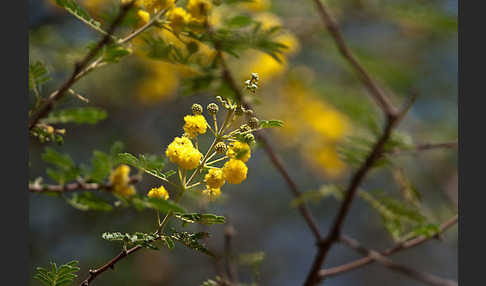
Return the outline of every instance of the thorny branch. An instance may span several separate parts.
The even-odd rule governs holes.
[[[417,280],[433,286],[457,286],[457,282],[439,277],[428,273],[422,272],[394,262],[390,259],[384,256],[378,252],[374,250],[365,248],[359,242],[354,239],[344,235],[342,235],[339,240],[351,248],[355,249],[359,253],[371,258],[375,261],[379,262],[384,266],[392,270],[403,274]]]

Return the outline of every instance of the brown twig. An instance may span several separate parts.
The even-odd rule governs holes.
[[[87,278],[82,282],[81,282],[80,286],[88,286],[95,278],[109,269],[114,269],[115,264],[122,259],[127,256],[133,253],[142,248],[142,247],[138,245],[126,251],[122,251],[115,257],[104,265],[99,268],[95,269],[90,269],[88,278]]]
[[[394,149],[387,153],[393,155],[398,155],[413,152],[418,152],[431,150],[440,149],[450,149],[457,148],[459,142],[455,141],[450,141],[452,142],[434,143],[429,143],[419,144],[407,149]]]
[[[39,120],[47,116],[52,109],[55,103],[64,97],[74,83],[79,79],[78,75],[83,72],[94,58],[105,45],[112,41],[112,35],[116,28],[119,26],[129,10],[133,5],[133,1],[125,5],[122,5],[122,9],[121,11],[108,30],[107,33],[85,57],[81,62],[77,62],[71,75],[68,79],[53,95],[48,98],[38,112],[32,116],[29,125],[29,131],[37,124]]]
[[[318,273],[322,265],[323,265],[328,252],[331,247],[340,237],[342,226],[351,206],[358,188],[367,174],[372,168],[377,160],[381,157],[385,144],[391,135],[393,128],[397,122],[398,116],[388,116],[386,124],[383,133],[364,162],[354,175],[348,187],[345,192],[345,196],[329,232],[327,236],[319,245],[319,249],[312,265],[311,271],[309,273],[304,284],[306,286],[316,285],[320,280]]]
[[[396,114],[397,111],[383,91],[359,62],[349,49],[343,38],[337,23],[330,14],[327,9],[320,0],[313,0],[322,19],[327,29],[333,38],[341,54],[356,71],[372,97],[386,114]]]
[[[229,282],[232,284],[237,282],[238,280],[237,270],[232,260],[233,260],[232,253],[232,239],[235,234],[235,230],[231,224],[229,224],[229,225],[225,227],[224,234],[225,241],[224,246],[224,255],[226,272],[228,277]]]
[[[366,257],[342,265],[326,269],[320,269],[319,274],[320,279],[322,279],[333,276],[350,271],[369,264],[375,261],[371,257]],[[427,241],[432,239],[438,236],[431,237],[423,236],[419,236],[419,237],[396,244],[394,247],[388,249],[379,253],[383,256],[388,256],[403,250],[409,249],[419,245]],[[458,219],[458,215],[456,215],[441,225],[439,231],[436,235],[440,235],[453,226],[457,224]]]
[[[331,15],[329,13],[327,9],[320,0],[313,0],[324,24],[334,40],[341,54],[356,71],[360,75],[361,80],[368,90],[373,98],[386,114],[395,114],[397,111],[386,96],[383,91],[351,52],[345,42],[338,25]]]
[[[74,182],[62,185],[44,185],[36,183],[29,184],[29,192],[38,193],[43,193],[47,192],[60,193],[71,192],[79,190],[90,191],[102,190],[107,191],[111,191],[113,185],[110,183],[103,184],[95,183],[86,183],[82,181]],[[136,175],[129,178],[129,184],[135,184],[142,180],[140,176]]]
[[[366,248],[354,239],[344,235],[342,235],[339,240],[351,248],[364,255],[371,258],[386,267],[394,271],[401,273],[410,277],[417,280],[433,286],[457,286],[457,282],[447,279],[442,278],[431,274],[415,270],[415,269],[396,263],[384,256],[380,253],[374,250]]]

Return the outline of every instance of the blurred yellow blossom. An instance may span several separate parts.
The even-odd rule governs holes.
[[[254,12],[258,12],[266,10],[270,8],[270,0],[252,0],[249,2],[243,2],[239,4],[239,8],[240,7],[249,11]]]
[[[351,131],[351,127],[349,119],[326,101],[299,79],[289,78],[277,94],[279,94],[276,100],[276,106],[272,106],[272,110],[269,110],[273,116],[280,118],[285,122],[285,127],[278,133],[285,140],[280,140],[289,147],[297,148],[304,158],[308,162],[320,173],[333,178],[342,175],[346,169],[346,164],[340,160],[337,147]],[[303,73],[307,76],[312,71],[308,70]],[[307,139],[312,137],[312,141]],[[312,78],[312,74],[308,77]]]
[[[212,4],[207,0],[189,0],[187,4],[187,9],[191,16],[198,21],[202,21],[206,20],[211,10],[212,6]]]
[[[163,185],[158,188],[153,188],[148,192],[147,196],[151,198],[155,198],[167,200],[169,199],[169,194]]]
[[[113,170],[110,175],[109,180],[110,178],[110,182],[113,186],[113,192],[119,195],[127,197],[130,196],[134,195],[136,193],[135,188],[131,185],[129,185],[130,177],[129,179],[130,168],[126,165],[120,165],[120,166]]]
[[[191,19],[191,15],[183,8],[179,7],[176,7],[172,9],[167,13],[167,20],[171,23],[169,24],[175,33],[180,33],[183,29],[185,25],[189,23]]]
[[[150,20],[150,14],[147,12],[143,10],[138,10],[137,13],[137,15],[140,20],[140,26],[146,25]]]

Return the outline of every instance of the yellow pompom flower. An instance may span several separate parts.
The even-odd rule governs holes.
[[[196,137],[198,134],[202,134],[206,133],[207,126],[207,122],[204,116],[202,115],[188,115],[184,117],[185,124],[183,128],[186,133],[192,138]]]
[[[148,192],[147,196],[151,198],[155,198],[167,200],[169,199],[169,194],[163,185],[158,188],[153,188]]]
[[[203,190],[202,193],[209,196],[211,198],[219,197],[221,194],[221,189],[219,188],[211,188],[207,187],[207,189]]]
[[[234,159],[231,159],[225,163],[222,169],[224,178],[228,183],[233,184],[239,184],[244,180],[246,179],[247,175],[248,168],[247,167],[242,161]]]
[[[170,22],[170,25],[175,33],[180,33],[186,24],[190,22],[191,18],[191,15],[185,11],[182,7],[177,7],[172,9],[167,13],[167,18]]]
[[[214,189],[218,189],[222,187],[223,186],[225,182],[222,170],[218,168],[214,168],[209,170],[208,174],[206,174],[204,179],[206,184],[208,188]]]
[[[110,177],[110,183],[116,187],[117,186],[123,186],[128,185],[129,181],[129,176],[130,170],[129,166],[125,165],[121,165],[111,172]]]
[[[209,14],[212,7],[211,3],[209,1],[205,0],[189,0],[187,4],[187,9],[188,11],[195,20],[200,21],[204,21],[207,17]]]
[[[203,155],[195,148],[183,148],[181,154],[176,162],[180,168],[187,170],[190,170],[195,168],[198,166]]]
[[[234,159],[241,160],[242,162],[246,162],[250,159],[251,155],[251,151],[250,147],[247,143],[236,141],[238,142],[233,142],[228,145],[228,150],[226,154],[229,158]]]
[[[140,25],[146,25],[150,20],[150,14],[147,12],[143,10],[138,10],[137,15],[140,20]]]
[[[173,163],[177,163],[182,155],[184,151],[184,149],[190,148],[194,148],[192,142],[186,137],[176,137],[173,141],[173,142],[169,144],[166,150],[166,155],[170,160]]]

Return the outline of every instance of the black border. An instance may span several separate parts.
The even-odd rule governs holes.
[[[0,216],[3,220],[1,235],[2,251],[1,268],[3,272],[1,285],[25,285],[29,284],[28,237],[28,172],[28,133],[27,129],[28,99],[28,9],[29,1],[4,1],[1,6],[4,12],[0,18],[3,34],[1,47],[2,63],[2,110],[0,119],[3,127],[2,134],[2,171],[3,176],[2,185],[2,205],[0,209]]]
[[[486,202],[486,191],[484,185],[485,168],[482,161],[486,158],[485,153],[486,140],[484,134],[484,119],[485,97],[484,93],[485,71],[484,67],[486,46],[483,39],[484,17],[483,1],[459,1],[459,93],[458,98],[459,120],[459,234],[458,272],[459,285],[484,285],[484,265],[481,261],[486,251],[485,243],[486,239],[484,228],[485,223],[484,206]]]

